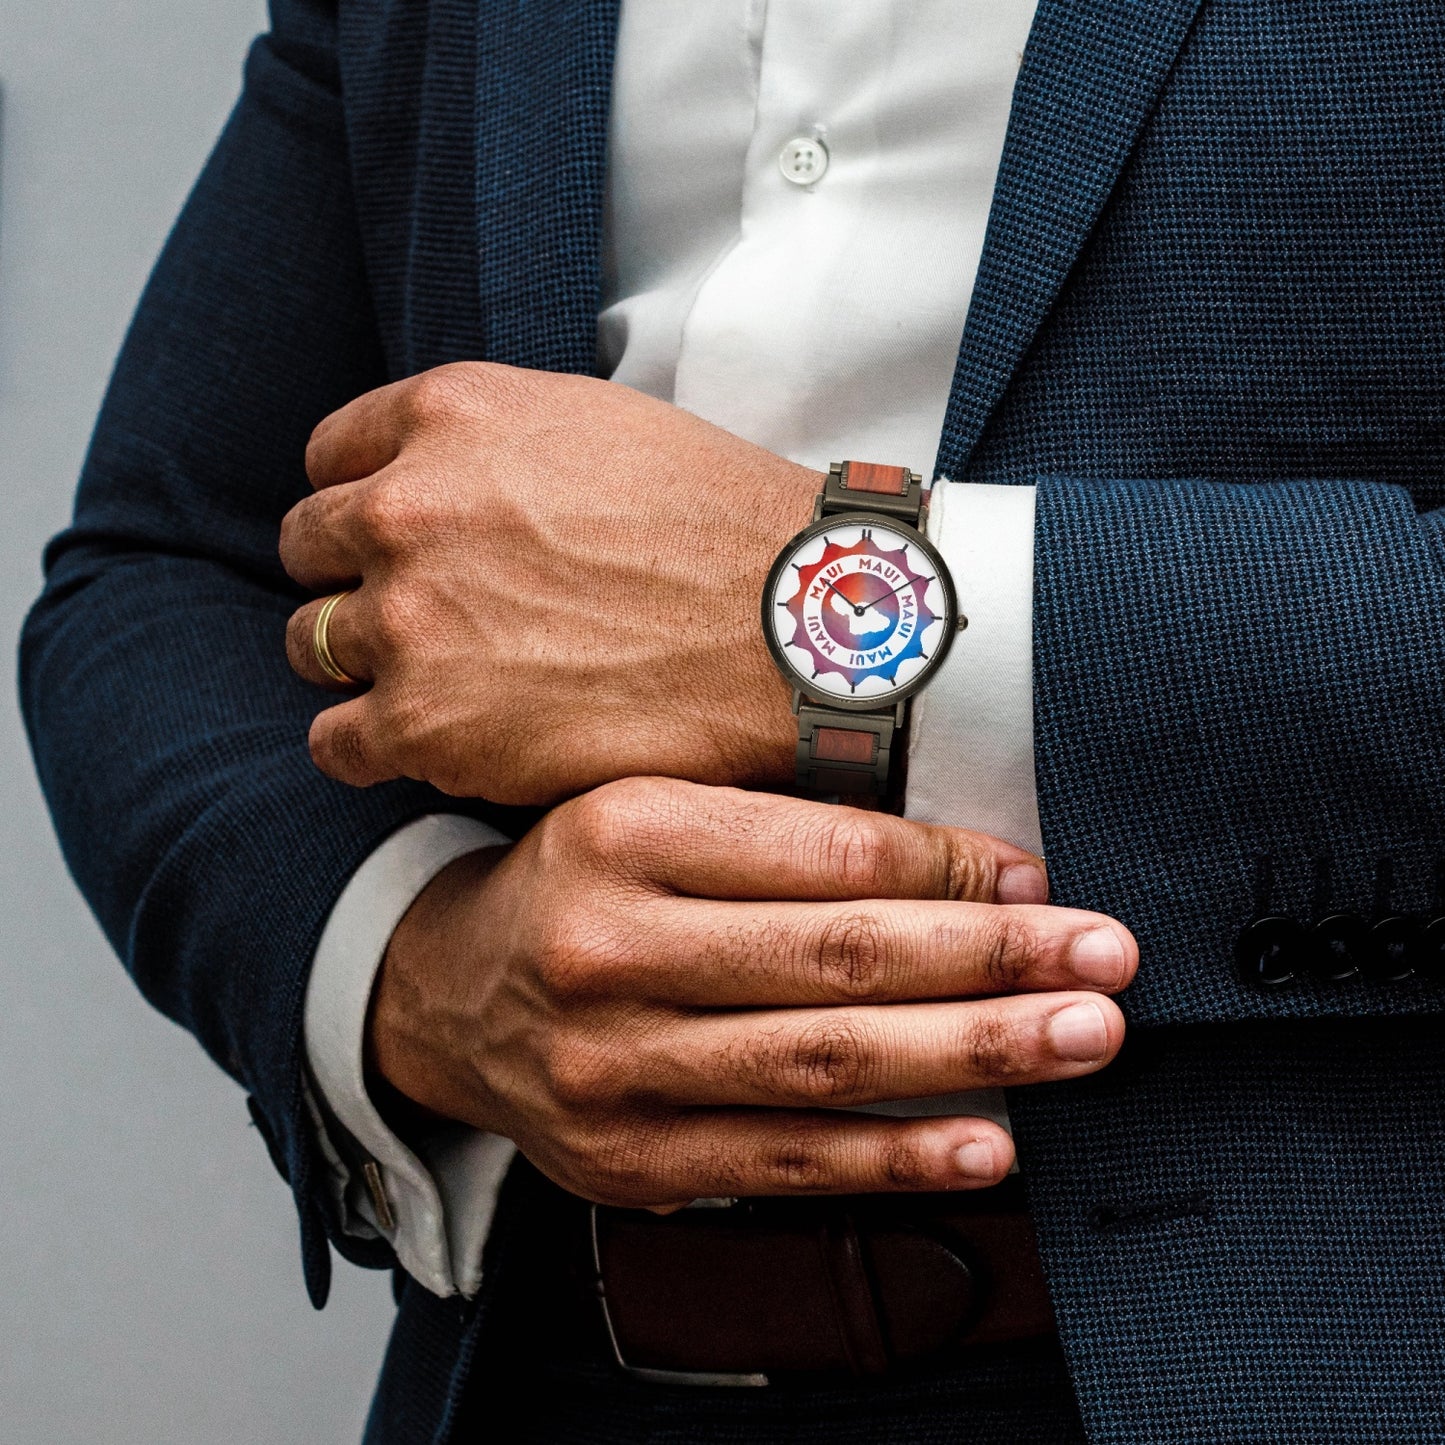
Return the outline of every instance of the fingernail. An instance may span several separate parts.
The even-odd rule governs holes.
[[[1116,989],[1123,985],[1125,972],[1125,957],[1123,945],[1116,932],[1112,928],[1100,927],[1091,930],[1076,938],[1071,948],[1070,957],[1072,972],[1080,981],[1106,989]]]
[[[996,900],[1002,904],[1036,904],[1046,902],[1048,897],[1048,885],[1046,872],[1039,865],[1019,863],[1005,868],[998,880],[996,888]]]
[[[1049,1020],[1047,1027],[1048,1044],[1059,1059],[1082,1062],[1099,1060],[1107,1050],[1108,1034],[1103,1014],[1097,1005],[1089,1002],[1080,1002],[1062,1009]]]
[[[956,1151],[955,1160],[960,1173],[973,1178],[992,1179],[996,1173],[994,1149],[992,1144],[986,1140],[976,1139],[965,1144]]]

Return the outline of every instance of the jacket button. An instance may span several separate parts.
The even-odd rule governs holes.
[[[1393,915],[1380,919],[1371,930],[1370,947],[1365,958],[1364,973],[1374,982],[1397,982],[1410,978],[1413,972],[1414,945],[1421,932],[1417,919],[1402,915]]]
[[[1416,973],[1433,981],[1445,981],[1445,916],[1436,916],[1418,934],[1410,951],[1410,958]]]
[[[1275,988],[1290,983],[1307,957],[1307,938],[1305,928],[1294,919],[1282,916],[1265,916],[1247,925],[1239,936],[1236,951],[1237,963],[1245,980],[1263,988]]]
[[[1370,941],[1370,930],[1364,920],[1356,915],[1341,913],[1329,915],[1319,920],[1311,931],[1311,947],[1309,953],[1309,972],[1323,982],[1342,982],[1355,976],[1367,954]]]

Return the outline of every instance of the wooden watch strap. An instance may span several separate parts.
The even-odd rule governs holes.
[[[891,768],[893,743],[901,725],[900,707],[877,713],[846,713],[801,702],[798,709],[797,782],[802,791],[814,794],[859,797],[882,797],[887,790]]]
[[[847,491],[899,496],[907,495],[912,475],[908,468],[870,463],[851,461],[843,464],[845,475],[844,485]]]
[[[916,528],[920,526],[924,497],[922,477],[907,468],[849,460],[831,465],[814,516],[820,518],[842,512],[871,512],[901,521]]]

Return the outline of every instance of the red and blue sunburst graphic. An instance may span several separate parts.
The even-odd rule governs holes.
[[[905,547],[891,551],[881,548],[867,528],[857,542],[845,547],[826,539],[822,555],[815,563],[796,565],[799,585],[796,595],[785,604],[796,625],[790,644],[810,654],[815,678],[825,673],[839,674],[853,692],[870,676],[895,684],[899,667],[910,659],[923,657],[923,634],[937,618],[926,605],[927,586],[934,578],[911,569]]]

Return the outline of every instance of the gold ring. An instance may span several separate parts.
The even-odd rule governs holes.
[[[328,678],[342,686],[359,686],[359,680],[349,675],[337,664],[329,645],[328,630],[331,617],[338,604],[356,589],[351,589],[330,596],[323,605],[317,616],[313,633],[313,649],[317,662]]]

